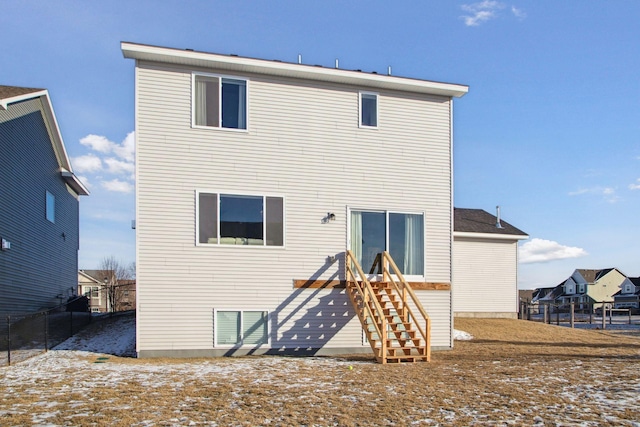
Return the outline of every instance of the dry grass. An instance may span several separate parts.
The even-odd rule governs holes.
[[[99,355],[55,352],[0,370],[0,418],[2,425],[93,425],[97,426],[260,425],[328,425],[351,426],[374,425],[578,425],[582,426],[613,425],[640,426],[635,420],[640,420],[640,340],[603,331],[575,330],[525,321],[501,320],[456,319],[456,328],[472,333],[477,338],[469,342],[456,342],[456,350],[433,353],[433,362],[402,365],[380,365],[363,356],[348,356],[341,358],[285,358],[263,357],[201,360],[127,359],[111,357],[104,363],[95,363]]]

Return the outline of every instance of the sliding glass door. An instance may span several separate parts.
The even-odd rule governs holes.
[[[350,248],[366,273],[370,270],[377,254],[385,250],[389,252],[401,271],[403,275],[424,276],[424,214],[403,213],[384,211],[374,211],[352,210],[350,216]]]

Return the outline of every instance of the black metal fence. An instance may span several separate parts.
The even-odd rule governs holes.
[[[574,303],[574,302],[562,304],[547,302],[529,303],[531,302],[521,301],[520,306],[519,317],[523,319],[551,324],[563,325],[573,327],[580,324],[588,324],[603,329],[616,325],[616,327],[622,327],[626,325],[640,326],[640,313],[638,309],[630,308],[614,308],[614,301],[605,301],[586,303]]]
[[[7,364],[21,360],[49,350],[75,334],[91,322],[91,313],[87,311],[68,311],[78,306],[78,298],[63,305],[47,310],[34,313],[12,314],[0,320],[0,354],[5,353],[7,358],[0,358],[0,365]]]

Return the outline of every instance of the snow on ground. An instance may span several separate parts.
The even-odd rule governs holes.
[[[454,340],[461,341],[468,341],[473,339],[474,337],[470,334],[464,331],[462,331],[454,329]]]
[[[448,362],[399,366],[382,366],[360,359],[309,357],[305,358],[263,357],[180,360],[120,358],[135,354],[135,320],[132,315],[107,319],[63,343],[53,350],[0,370],[0,425],[60,426],[65,425],[134,425],[138,426],[227,425],[549,425],[597,426],[604,424],[640,427],[640,423],[631,420],[640,419],[637,407],[640,391],[637,357],[598,356],[597,348],[581,359],[552,357],[545,359],[534,357],[521,363],[508,359],[479,358],[475,360],[454,359]],[[474,339],[467,332],[455,330],[456,340]],[[407,406],[401,407],[392,403],[400,401]]]
[[[54,350],[74,350],[110,354],[118,356],[135,356],[136,332],[135,316],[131,314],[112,318],[107,318],[100,321],[105,323],[98,333],[88,334],[84,331],[72,337],[55,347]]]

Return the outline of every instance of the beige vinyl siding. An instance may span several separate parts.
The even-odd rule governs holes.
[[[249,75],[236,77],[248,78],[248,131],[191,128],[191,69],[139,62],[137,72],[137,211],[138,351],[170,349],[209,349],[213,347],[213,309],[269,309],[271,342],[273,348],[322,347],[343,348],[361,346],[361,327],[343,290],[293,289],[293,279],[343,279],[343,255],[347,240],[347,208],[425,212],[425,281],[450,283],[451,178],[449,98],[379,91],[379,129],[358,129],[358,91],[366,88]],[[203,191],[283,196],[285,207],[285,247],[195,246],[195,191]],[[424,300],[450,315],[449,292],[425,293]],[[434,328],[434,346],[450,347],[450,322],[447,317],[447,326]],[[336,221],[322,223],[328,211],[336,214]],[[337,255],[339,260],[330,265],[326,260],[329,255]]]
[[[470,315],[475,314],[488,317],[497,316],[515,316],[517,312],[517,240],[478,239],[454,237],[453,266],[453,310],[455,315]]]

